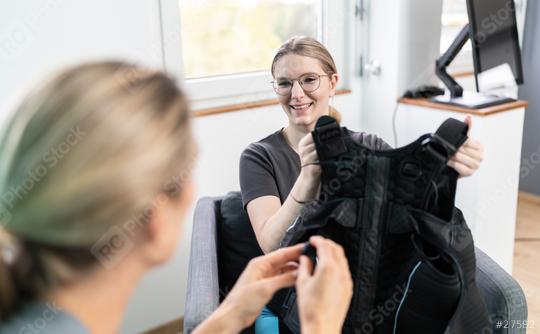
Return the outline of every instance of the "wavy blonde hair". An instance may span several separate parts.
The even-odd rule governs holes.
[[[27,96],[12,118],[0,142],[0,201],[4,209],[4,215],[0,215],[0,231],[4,227],[4,262],[0,253],[0,318],[6,318],[22,300],[31,300],[46,288],[71,281],[98,262],[89,249],[113,226],[124,223],[135,217],[144,224],[152,204],[159,195],[173,197],[180,193],[182,182],[188,178],[195,154],[195,147],[191,131],[189,110],[186,98],[174,81],[163,73],[120,62],[100,62],[86,64],[66,69]],[[19,246],[11,261],[6,261],[6,238],[7,234]]]
[[[272,62],[271,69],[271,73],[274,77],[275,68],[277,61],[286,55],[291,54],[314,58],[319,61],[324,72],[329,75],[337,74],[337,68],[333,59],[333,58],[327,48],[320,42],[313,38],[305,36],[295,36],[286,41],[278,50]],[[340,123],[342,118],[341,113],[331,106],[329,106],[329,116],[334,118]]]

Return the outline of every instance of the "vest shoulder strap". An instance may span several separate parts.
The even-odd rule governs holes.
[[[451,118],[447,118],[437,130],[435,134],[433,135],[433,139],[444,147],[449,155],[452,156],[467,139],[468,125],[465,123],[458,120]]]
[[[343,136],[343,131],[342,129],[335,119],[329,116],[323,116],[318,119],[315,129],[312,132],[313,137],[319,158],[319,160],[323,161],[347,152],[347,148]]]

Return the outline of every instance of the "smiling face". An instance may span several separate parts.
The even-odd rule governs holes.
[[[292,54],[287,54],[279,59],[275,64],[274,73],[274,79],[278,81],[285,79],[289,80],[298,78],[307,74],[316,74],[321,75],[319,88],[311,92],[306,92],[296,79],[293,84],[290,93],[286,95],[277,95],[280,103],[289,120],[289,125],[309,131],[313,130],[319,117],[329,114],[329,100],[335,93],[335,89],[338,79],[337,73],[331,74],[325,73],[321,65],[320,61],[314,58]]]

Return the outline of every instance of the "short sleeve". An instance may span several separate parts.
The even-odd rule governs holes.
[[[248,203],[254,199],[263,196],[271,195],[279,197],[279,193],[274,169],[267,153],[261,146],[256,143],[252,143],[246,148],[241,155],[239,173],[240,183],[242,198],[242,202],[245,210]]]
[[[393,148],[381,138],[373,134],[369,134],[364,132],[355,132],[351,134],[353,139],[356,142],[366,146],[374,150],[389,150]]]

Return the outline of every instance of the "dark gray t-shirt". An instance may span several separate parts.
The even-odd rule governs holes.
[[[281,129],[261,140],[257,142],[250,144],[243,152],[240,159],[240,184],[244,209],[250,201],[256,198],[263,196],[271,195],[279,197],[282,203],[285,201],[288,195],[300,173],[301,164],[299,156],[288,144],[283,134]],[[381,139],[374,135],[361,132],[355,132],[347,130],[355,141],[373,149],[380,150],[392,149],[389,145]]]

